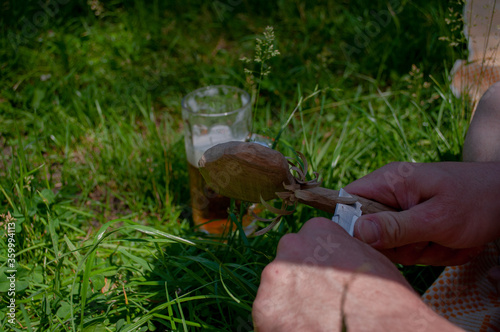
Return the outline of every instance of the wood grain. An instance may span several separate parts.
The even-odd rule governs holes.
[[[336,203],[347,204],[352,204],[358,201],[362,204],[361,211],[362,209],[363,214],[370,214],[385,211],[397,211],[393,208],[385,205],[359,196],[353,195],[353,198],[339,197],[339,191],[320,187],[308,189],[295,191],[295,195],[299,201],[299,202],[329,213],[335,213]]]
[[[280,152],[261,145],[256,143],[242,142],[229,142],[214,146],[206,151],[199,162],[199,168],[201,173],[208,183],[216,192],[228,197],[251,202],[260,202],[260,196],[266,201],[277,197],[275,193],[284,191],[283,183],[288,185],[296,182],[289,170],[287,160]]]

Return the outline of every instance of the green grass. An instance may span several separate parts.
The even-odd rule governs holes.
[[[251,308],[263,267],[273,259],[277,243],[283,234],[298,231],[306,220],[324,213],[302,206],[267,235],[252,239],[236,232],[224,242],[208,238],[190,228],[189,190],[179,102],[184,94],[208,84],[228,84],[250,89],[246,84],[241,56],[253,57],[255,40],[269,24],[274,27],[280,56],[270,60],[271,73],[261,84],[254,126],[259,134],[281,138],[277,148],[288,156],[301,150],[329,188],[338,188],[393,160],[422,161],[459,160],[470,111],[463,101],[453,97],[447,83],[447,71],[456,59],[463,56],[463,45],[452,48],[439,37],[461,38],[458,31],[445,24],[449,2],[365,1],[350,2],[302,1],[182,2],[122,0],[102,2],[103,10],[98,17],[85,0],[73,1],[52,9],[53,16],[44,23],[39,2],[6,0],[1,3],[0,34],[0,214],[9,212],[16,218],[17,282],[17,330],[44,331],[251,330]],[[424,291],[438,271],[430,268],[408,267],[400,268],[417,290]],[[0,326],[7,326],[8,281],[4,273],[0,274]],[[0,227],[0,271],[7,271],[6,229]]]

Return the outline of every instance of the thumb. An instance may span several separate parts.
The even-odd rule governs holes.
[[[416,210],[411,209],[399,212],[389,212],[389,211],[366,215],[361,216],[355,223],[354,236],[359,239],[377,249],[385,249],[403,246],[410,243],[414,243],[424,241],[430,241],[430,230],[425,227],[419,219],[422,215]]]

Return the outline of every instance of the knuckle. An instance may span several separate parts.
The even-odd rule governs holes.
[[[288,233],[290,234],[285,234],[280,240],[278,244],[278,249],[279,251],[288,250],[295,248],[300,245],[302,241],[301,236],[295,233]]]
[[[422,224],[422,228],[423,227],[432,231],[436,231],[433,226],[436,225],[444,225],[439,222],[441,218],[443,212],[441,211],[436,210],[432,209],[428,209],[426,213],[421,215],[418,221],[418,222]]]
[[[388,163],[383,167],[389,168],[393,168],[398,166],[400,162],[396,161],[392,161]]]
[[[387,171],[397,171],[397,170],[400,166],[401,162],[397,161],[392,161],[385,165],[383,168],[386,168]]]
[[[300,234],[291,233],[283,236],[280,240],[278,244],[276,257],[279,258],[288,257],[288,258],[292,257],[295,258],[303,256],[303,251],[306,246],[305,240]]]
[[[281,272],[280,264],[275,261],[273,261],[264,268],[261,275],[261,282],[264,281],[268,281],[272,282],[276,276],[279,280]]]
[[[386,213],[384,220],[384,225],[382,233],[382,237],[381,242],[382,240],[383,245],[391,246],[391,244],[397,243],[399,239],[403,239],[406,234],[404,229],[401,224],[396,217],[396,213]]]

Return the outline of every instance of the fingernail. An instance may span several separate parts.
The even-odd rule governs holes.
[[[373,245],[377,242],[378,242],[380,237],[380,233],[379,228],[376,223],[371,220],[365,219],[366,220],[361,220],[356,223],[357,231],[362,241],[368,244]]]

